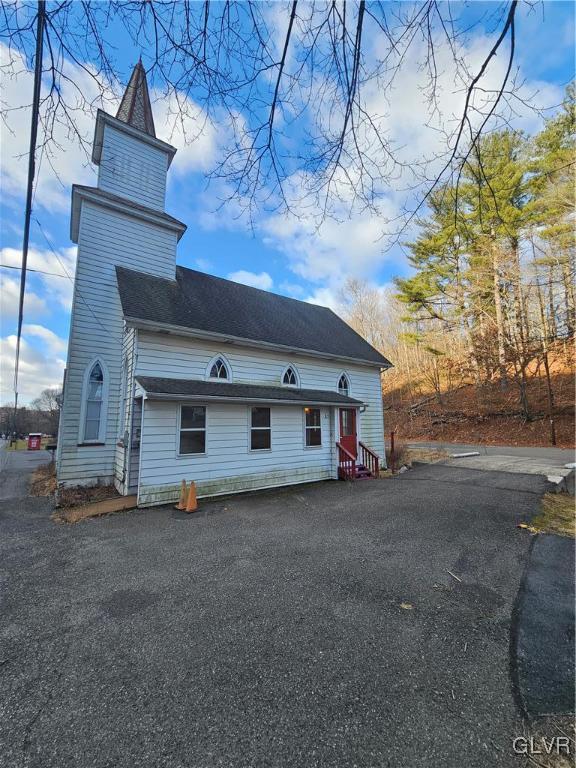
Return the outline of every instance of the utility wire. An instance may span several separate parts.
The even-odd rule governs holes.
[[[22,267],[20,279],[20,290],[14,376],[14,431],[17,432],[18,387],[19,362],[21,341],[27,265],[33,188],[35,172],[35,156],[39,116],[39,108],[42,72],[43,44],[45,17],[45,0],[39,0],[37,17],[34,83],[30,135],[28,171],[26,203],[22,255]]]
[[[95,313],[89,303],[80,292],[76,283],[75,288],[76,294],[84,304],[94,319],[107,335],[114,338],[121,343],[123,343],[123,339],[105,326]],[[74,279],[69,273],[58,253],[50,241],[37,217],[35,215],[34,220],[37,225],[49,248],[52,253],[58,261],[65,274],[60,276],[67,277],[74,286]]]
[[[68,275],[60,273],[56,273],[27,267],[27,273],[32,272],[44,275],[61,277],[62,278],[67,278]],[[7,269],[22,270],[22,266],[4,264],[0,264],[0,268]]]

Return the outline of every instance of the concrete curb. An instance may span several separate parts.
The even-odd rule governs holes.
[[[563,476],[559,475],[548,475],[546,479],[546,493],[566,493],[573,496],[575,495],[575,471],[573,468],[568,474]]]

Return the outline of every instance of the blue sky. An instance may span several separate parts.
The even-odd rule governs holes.
[[[365,279],[377,286],[388,286],[395,276],[407,273],[406,258],[401,248],[383,249],[381,216],[357,211],[339,221],[327,221],[318,229],[309,221],[262,213],[251,230],[242,220],[236,220],[233,203],[217,210],[221,186],[207,183],[206,174],[218,158],[220,136],[226,126],[214,126],[194,144],[186,146],[180,136],[173,137],[179,152],[170,173],[166,210],[187,223],[188,229],[179,245],[179,264],[235,279],[298,298],[336,306],[342,282],[348,275]],[[95,183],[95,171],[70,137],[64,134],[58,137],[62,148],[53,158],[40,157],[32,224],[30,267],[50,272],[74,274],[75,249],[69,238],[69,199],[71,183]],[[557,105],[565,86],[574,75],[574,5],[570,2],[544,2],[533,6],[521,5],[517,25],[517,65],[526,82],[524,94],[532,94],[541,107]],[[36,396],[43,387],[59,385],[65,360],[72,286],[69,278],[29,273],[25,309],[25,327],[21,377],[21,399],[25,402]],[[1,227],[2,265],[18,265],[22,240],[29,111],[25,106],[30,100],[32,78],[24,69],[16,78],[4,82],[4,100],[12,107],[23,107],[7,115],[8,128],[2,125],[2,172]],[[391,105],[391,130],[409,136],[409,143],[419,151],[430,147],[430,134],[419,117],[417,72],[408,66]],[[2,268],[2,381],[1,402],[11,401],[13,346],[16,318],[18,271]],[[492,14],[499,4],[475,4],[468,12],[476,19],[485,11],[484,21],[466,41],[466,50],[473,62],[490,43]],[[118,39],[121,54],[118,58],[118,80],[125,83],[141,51]],[[392,188],[383,200],[382,215],[393,215],[404,202],[401,191]],[[531,112],[518,115],[517,125],[533,133],[541,120]],[[153,93],[157,132],[162,136],[164,104],[157,91]],[[460,96],[445,89],[447,109],[458,110]],[[81,122],[87,138],[93,130],[93,116],[84,115]],[[283,5],[270,6],[281,17]],[[506,65],[502,56],[495,68]],[[202,103],[193,106],[201,111]]]

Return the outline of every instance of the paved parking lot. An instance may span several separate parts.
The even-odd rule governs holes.
[[[125,767],[304,766],[482,767],[524,765],[511,755],[511,739],[522,732],[510,670],[509,633],[512,609],[526,561],[531,536],[515,526],[536,511],[543,479],[436,466],[421,467],[394,479],[346,484],[333,482],[205,503],[192,517],[168,508],[142,510],[69,526],[51,524],[46,500],[0,501],[0,562],[3,598],[0,643],[0,763],[41,768]]]

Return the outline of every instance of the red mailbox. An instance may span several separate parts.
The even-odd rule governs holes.
[[[41,441],[42,433],[31,433],[28,435],[27,450],[41,450]]]

